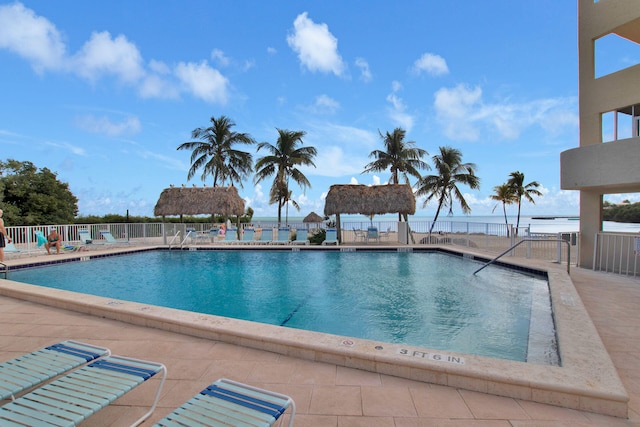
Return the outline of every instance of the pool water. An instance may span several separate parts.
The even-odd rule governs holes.
[[[442,253],[298,251],[153,251],[81,262],[61,264],[12,272],[12,280],[94,295],[345,336],[521,361],[526,361],[529,350],[529,332],[533,324],[541,324],[532,315],[545,317],[544,346],[554,347],[554,342],[547,281],[507,269],[491,266],[474,276],[479,263]]]

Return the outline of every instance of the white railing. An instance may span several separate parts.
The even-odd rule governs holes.
[[[579,233],[531,233],[529,227],[522,227],[518,230],[505,224],[450,221],[409,221],[409,232],[400,237],[398,221],[364,221],[346,221],[341,223],[341,236],[343,244],[360,244],[368,242],[361,237],[371,225],[379,229],[380,235],[379,243],[393,243],[453,245],[475,248],[492,253],[500,253],[516,245],[520,240],[527,239],[526,243],[509,252],[509,256],[540,259],[561,263],[570,262],[575,265],[578,255]],[[85,224],[7,227],[8,234],[18,249],[28,253],[45,251],[43,247],[38,247],[35,230],[47,235],[51,227],[56,227],[61,235],[64,244],[80,244],[78,230],[88,230],[96,243],[104,239],[99,231],[108,229],[116,239],[143,245],[167,245],[174,235],[189,236],[188,230],[196,230],[196,235],[205,235],[213,228],[219,228],[221,224],[200,223],[112,223],[110,224]],[[312,232],[318,228],[328,228],[326,222],[319,223],[288,222],[290,229],[307,228]],[[276,221],[255,221],[250,224],[240,224],[241,228],[252,226],[256,228],[277,227]],[[562,243],[550,241],[561,239],[569,242],[572,247],[570,252]],[[569,251],[572,259],[567,261]]]
[[[81,243],[79,236],[78,230],[88,230],[90,233],[94,242],[100,242],[105,240],[100,231],[107,230],[117,239],[134,243],[146,245],[155,244],[162,244],[164,240],[163,223],[114,223],[112,224],[78,224],[56,225],[30,226],[14,226],[6,227],[7,233],[18,250],[29,253],[40,252],[44,252],[44,246],[38,246],[38,240],[36,236],[36,230],[47,236],[51,228],[56,228],[62,239],[62,243],[72,245]]]
[[[636,234],[630,234],[606,232],[600,232],[595,235],[593,266],[593,270],[623,274],[635,277],[640,275],[640,235]]]

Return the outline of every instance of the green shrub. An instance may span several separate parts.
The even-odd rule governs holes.
[[[326,238],[326,230],[322,229],[316,231],[316,232],[309,236],[309,240],[311,244],[318,245],[322,244]]]

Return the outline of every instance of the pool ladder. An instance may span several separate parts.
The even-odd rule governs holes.
[[[515,244],[505,251],[486,263],[478,269],[472,273],[475,275],[486,267],[495,262],[504,255],[511,251],[521,244],[525,242],[532,242],[530,241],[539,242],[543,241],[554,242],[562,242],[567,244],[568,251],[567,256],[567,273],[570,274],[571,252],[571,247],[570,242],[562,239],[523,239]]]
[[[4,274],[4,278],[7,279],[8,279],[8,274],[9,270],[7,264],[3,263],[5,262],[0,262],[0,274]]]
[[[177,238],[178,238],[180,234],[180,230],[177,231],[177,232],[169,242],[168,244],[169,248],[170,251],[172,247],[172,245]],[[181,242],[180,247],[182,247],[182,243]],[[185,239],[186,241],[186,238]]]

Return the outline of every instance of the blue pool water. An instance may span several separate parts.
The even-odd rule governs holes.
[[[492,265],[477,275],[472,274],[480,265],[476,262],[441,253],[298,251],[244,251],[155,251],[16,271],[11,273],[12,280],[100,296],[340,335],[522,361],[527,360],[532,310],[550,318],[548,283],[544,280]],[[553,340],[553,330],[548,330],[549,341]]]

